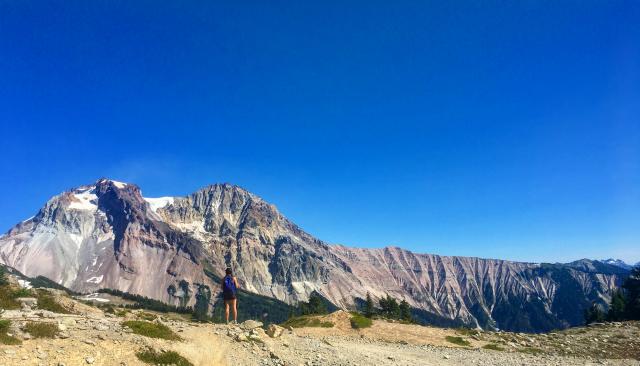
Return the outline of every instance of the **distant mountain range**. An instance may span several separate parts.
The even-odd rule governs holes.
[[[640,262],[633,264],[628,264],[625,262],[619,259],[615,259],[609,258],[610,259],[603,260],[599,260],[599,262],[619,267],[627,270],[631,270],[634,267],[640,266]]]
[[[465,325],[520,331],[541,331],[581,324],[583,311],[594,301],[606,305],[612,292],[629,273],[629,268],[614,260],[594,261],[584,259],[566,264],[538,264],[489,259],[418,254],[396,247],[365,249],[328,244],[308,234],[286,218],[272,205],[240,187],[228,184],[211,185],[185,197],[145,198],[137,185],[102,179],[92,184],[78,187],[51,198],[35,216],[20,223],[0,237],[0,261],[29,276],[41,275],[76,291],[87,292],[108,288],[144,295],[173,305],[192,304],[202,291],[218,288],[217,280],[227,266],[232,266],[245,290],[291,304],[307,299],[315,291],[340,308],[356,308],[369,293],[376,299],[387,295],[406,300],[414,309],[414,316],[420,321],[449,326]]]

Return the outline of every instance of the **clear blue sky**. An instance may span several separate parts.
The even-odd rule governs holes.
[[[146,196],[184,195],[213,182],[230,182],[244,187],[271,202],[304,229],[325,241],[363,247],[400,246],[419,252],[553,262],[583,258],[619,257],[631,262],[640,261],[640,2],[636,1],[275,1],[56,1],[0,0],[0,192],[0,231],[34,214],[50,196],[104,176],[138,184]]]

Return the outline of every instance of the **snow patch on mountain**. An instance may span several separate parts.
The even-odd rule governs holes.
[[[167,197],[151,198],[143,197],[144,200],[148,203],[150,207],[153,212],[157,212],[158,209],[166,207],[166,206],[174,203],[174,197]]]
[[[112,181],[116,187],[121,189],[126,188],[124,187],[128,184],[122,182],[116,181]]]
[[[95,212],[97,209],[97,196],[95,193],[95,187],[93,186],[91,187],[85,187],[78,189],[73,193],[71,201],[68,208],[72,209],[88,211]]]
[[[97,284],[101,283],[103,279],[103,275],[98,276],[92,277],[85,281],[88,283],[92,283]]]
[[[608,258],[610,259],[603,260],[599,260],[599,262],[615,266],[621,268],[629,270],[634,266],[629,264],[619,259]]]
[[[204,227],[204,220],[196,220],[189,223],[174,223],[173,226],[177,228],[181,231],[186,232],[190,234],[194,237],[199,240],[204,240],[207,234],[208,234]]]
[[[98,181],[98,184],[101,184],[106,182],[110,182],[115,186],[120,189],[126,188],[125,187],[129,184],[122,182],[103,178]]]

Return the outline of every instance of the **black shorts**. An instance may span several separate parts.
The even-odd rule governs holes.
[[[235,294],[231,293],[224,293],[223,295],[223,299],[226,301],[233,300],[237,299],[236,298]]]

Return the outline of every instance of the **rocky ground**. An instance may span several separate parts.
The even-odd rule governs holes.
[[[160,314],[139,310],[106,313],[99,309],[67,298],[62,293],[50,290],[70,314],[61,314],[26,305],[21,310],[5,310],[0,318],[12,321],[7,333],[20,340],[22,344],[10,345],[0,344],[0,365],[117,365],[146,365],[135,356],[140,350],[175,351],[197,366],[224,365],[496,365],[640,365],[639,346],[640,324],[636,322],[609,324],[538,335],[488,332],[435,328],[376,320],[370,328],[355,330],[350,327],[348,312],[337,312],[321,319],[335,324],[329,328],[299,328],[285,329],[274,325],[264,328],[259,322],[249,321],[238,325],[202,324],[192,322],[178,314]],[[165,325],[182,340],[167,340],[136,334],[122,322],[136,320]],[[58,332],[52,338],[35,338],[24,329],[29,322],[53,324]],[[451,343],[446,337],[459,337],[469,345]],[[488,344],[495,349],[484,349]]]

